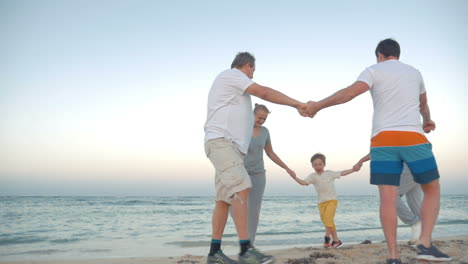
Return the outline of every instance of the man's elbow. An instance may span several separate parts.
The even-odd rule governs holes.
[[[346,89],[344,90],[346,91],[345,95],[348,100],[351,100],[360,95],[368,90],[369,90],[369,85],[366,83],[361,81],[357,81],[352,85],[350,86]]]
[[[351,100],[363,93],[362,89],[358,89],[354,88],[354,89],[350,87],[351,88],[346,89],[346,93],[345,95],[347,99]]]
[[[351,89],[346,89],[342,95],[343,101],[346,102],[350,101],[355,98],[355,97],[359,95],[360,94]]]

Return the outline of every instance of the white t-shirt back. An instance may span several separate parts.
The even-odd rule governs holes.
[[[318,197],[318,204],[324,202],[337,199],[336,193],[334,185],[334,180],[341,178],[341,171],[336,171],[326,170],[320,175],[314,172],[304,179],[304,181],[310,184],[313,184],[317,193]]]
[[[241,153],[247,154],[249,144],[253,133],[254,119],[250,95],[244,92],[254,82],[238,69],[229,69],[220,73],[215,79],[209,93],[208,100],[208,104],[207,117],[204,128],[205,132],[205,142],[211,139],[220,138],[225,138],[237,144]]]
[[[396,60],[388,60],[373,65],[365,69],[360,75],[357,80],[367,83],[369,85],[374,107],[372,133],[372,137],[383,131],[410,131],[424,134],[420,114],[420,94],[426,93],[424,82],[421,73],[413,67]]]

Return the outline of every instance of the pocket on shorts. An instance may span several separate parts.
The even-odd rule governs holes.
[[[220,182],[225,186],[229,188],[234,187],[243,183],[245,179],[245,174],[246,172],[242,162],[240,163],[232,161],[233,162],[226,162],[223,166],[224,169],[218,171],[218,175],[217,176]]]
[[[248,175],[244,166],[243,159],[242,155],[230,141],[221,139],[207,142],[205,149],[207,156],[210,160],[215,168],[217,180],[227,187],[232,187],[240,184],[244,181],[245,175]]]

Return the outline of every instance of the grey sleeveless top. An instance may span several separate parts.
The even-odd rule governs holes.
[[[260,173],[265,173],[264,163],[263,158],[263,154],[264,148],[266,144],[271,144],[270,136],[269,132],[267,128],[262,126],[260,132],[259,136],[252,136],[248,151],[244,159],[244,163],[247,170],[249,174]]]

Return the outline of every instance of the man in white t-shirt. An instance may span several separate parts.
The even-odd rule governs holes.
[[[241,249],[239,256],[239,263],[273,263],[273,257],[265,255],[250,245],[247,222],[248,197],[251,186],[250,178],[244,166],[244,157],[248,149],[254,126],[254,121],[250,94],[267,101],[278,104],[286,105],[296,108],[302,116],[307,116],[306,109],[308,104],[302,103],[268,87],[260,85],[252,81],[255,65],[255,58],[247,52],[241,52],[235,58],[230,69],[221,72],[215,79],[209,93],[207,117],[204,128],[205,132],[205,151],[216,171],[215,178],[216,202],[212,220],[213,234],[207,263],[236,263],[221,252],[221,241],[227,219],[230,205],[232,206],[234,222],[237,230]]]
[[[451,261],[450,257],[437,249],[432,243],[432,232],[437,218],[440,205],[440,194],[439,175],[431,144],[424,135],[435,129],[435,123],[431,120],[425,87],[421,73],[416,69],[399,61],[400,49],[399,43],[392,39],[385,39],[378,44],[375,53],[378,63],[366,68],[360,75],[355,83],[318,102],[309,102],[307,111],[312,118],[320,109],[348,102],[357,96],[369,90],[372,96],[374,108],[371,147],[370,151],[371,159],[371,184],[378,185],[381,199],[380,213],[382,226],[386,238],[388,250],[387,264],[396,264],[401,263],[396,242],[396,232],[397,222],[396,203],[398,195],[399,178],[403,168],[403,161],[407,164],[413,175],[415,182],[420,183],[424,193],[424,199],[421,211],[421,217],[422,231],[416,246],[418,260],[434,261]]]

